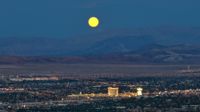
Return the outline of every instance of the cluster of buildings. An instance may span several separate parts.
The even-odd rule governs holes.
[[[20,77],[12,78],[9,80],[17,82],[24,81],[54,81],[55,79],[55,81],[59,80],[59,77],[55,76],[39,76],[35,77],[36,76],[32,77]]]
[[[108,91],[107,94],[101,94],[103,93],[95,94],[93,93],[89,94],[85,94],[79,93],[81,94],[73,94],[68,96],[71,97],[131,97],[142,96],[143,95],[142,90],[143,92],[143,88],[137,88],[137,92],[136,93],[134,92],[127,92],[121,93],[119,92],[119,88],[117,87],[108,87]]]
[[[120,93],[119,92],[119,88],[117,87],[108,87],[108,96],[113,97],[124,96],[128,96],[126,95],[131,96],[142,96],[142,93],[143,89],[139,87],[138,89],[137,87],[137,93],[130,92]]]
[[[7,93],[20,92],[24,92],[26,90],[23,88],[14,88],[10,87],[8,88],[0,88],[0,93]]]

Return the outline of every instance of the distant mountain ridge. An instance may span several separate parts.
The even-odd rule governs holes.
[[[166,46],[158,45],[152,44],[154,45],[149,45],[140,49],[136,51],[131,51],[120,53],[116,53],[92,55],[78,56],[0,56],[0,64],[16,64],[37,63],[86,63],[119,63],[140,64],[200,64],[200,47],[195,46],[183,45]]]
[[[7,38],[1,38],[0,45],[0,63],[12,63],[12,61],[18,63],[24,63],[28,62],[32,63],[36,62],[41,63],[46,62],[44,63],[53,62],[59,63],[78,62],[106,62],[115,63],[119,62],[121,63],[125,62],[136,63],[199,63],[200,47],[200,28],[186,28],[164,27],[160,28],[152,28],[130,29],[107,31],[89,35],[71,38]]]

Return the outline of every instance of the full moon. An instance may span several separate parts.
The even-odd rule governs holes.
[[[99,23],[99,19],[96,17],[90,17],[88,21],[89,26],[93,28],[94,28],[98,27]]]

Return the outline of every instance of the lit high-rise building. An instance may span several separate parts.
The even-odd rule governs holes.
[[[118,96],[119,94],[119,88],[118,87],[112,88],[114,87],[108,87],[108,96]]]
[[[142,91],[144,90],[141,88],[137,88],[137,96],[142,96]]]

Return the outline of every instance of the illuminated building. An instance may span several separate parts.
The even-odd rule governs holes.
[[[119,88],[115,87],[116,88],[110,87],[108,87],[108,96],[118,96],[119,94]]]
[[[144,90],[141,88],[137,88],[137,96],[142,96],[142,91]]]

